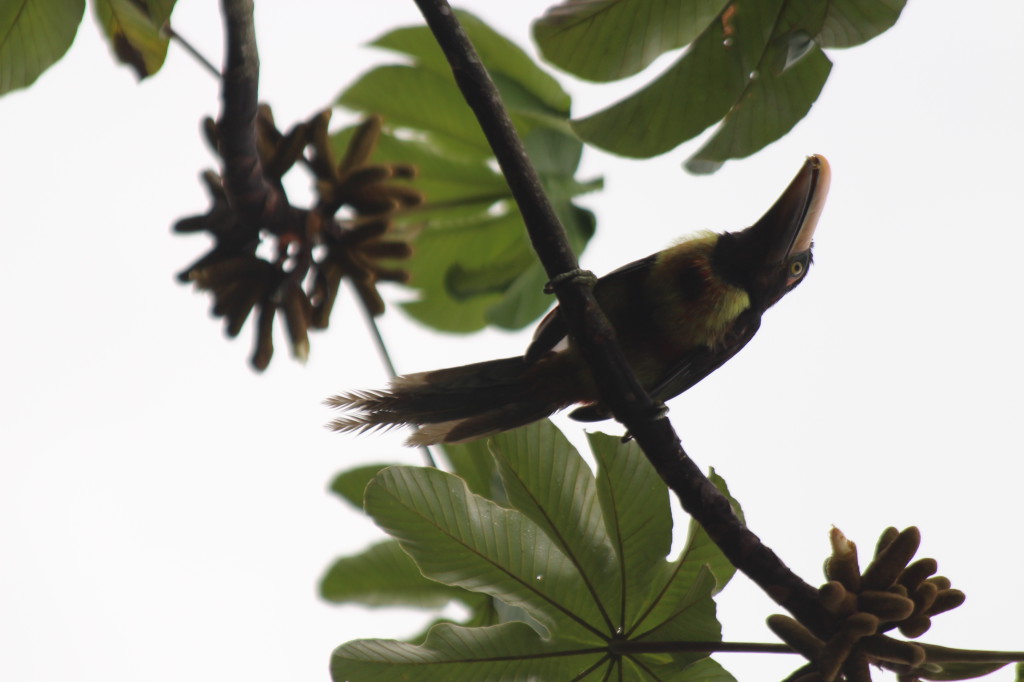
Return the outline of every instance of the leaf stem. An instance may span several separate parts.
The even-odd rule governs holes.
[[[205,68],[210,73],[217,79],[221,78],[221,73],[216,66],[194,47],[191,43],[175,30],[168,23],[163,26],[163,32],[171,39],[175,41]]]
[[[384,339],[377,324],[374,316],[365,304],[361,297],[355,296],[364,315],[367,324],[370,330],[376,346],[381,360],[390,378],[397,378],[397,373]],[[421,452],[427,465],[434,468],[437,468],[436,462],[430,450],[427,446],[420,446]]]

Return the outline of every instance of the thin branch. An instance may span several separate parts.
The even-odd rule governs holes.
[[[355,296],[359,301],[360,306],[377,347],[380,358],[388,374],[392,379],[396,377],[397,373],[382,335],[376,322],[375,318],[364,302],[361,297]],[[437,468],[436,462],[430,450],[427,446],[421,446],[420,449],[428,466]]]
[[[602,400],[633,435],[663,479],[678,496],[684,509],[698,521],[730,560],[772,598],[818,635],[827,638],[831,633],[831,620],[816,598],[816,590],[797,576],[735,516],[729,503],[685,453],[661,406],[655,404],[639,384],[618,346],[612,328],[592,296],[590,281],[571,276],[555,290],[573,339],[591,368]],[[483,129],[524,218],[531,241],[550,279],[578,271],[578,265],[567,239],[493,83],[449,5],[443,0],[415,0],[450,64],[457,83]]]
[[[222,8],[225,19],[225,62],[222,79],[222,112],[218,127],[218,151],[224,162],[224,187],[230,203],[245,223],[277,233],[285,230],[288,226],[303,225],[305,221],[297,215],[298,210],[291,206],[282,191],[266,180],[256,146],[256,123],[258,99],[259,59],[253,20],[253,0],[222,0]]]
[[[171,39],[175,41],[205,68],[210,73],[216,78],[220,78],[221,74],[214,64],[209,60],[196,48],[186,39],[172,28],[169,23],[163,26],[163,32]]]

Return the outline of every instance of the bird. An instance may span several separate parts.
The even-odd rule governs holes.
[[[620,347],[642,386],[654,400],[663,402],[684,392],[732,358],[757,333],[763,313],[804,280],[812,261],[813,238],[831,182],[831,168],[823,155],[808,156],[799,171],[769,210],[751,226],[735,232],[699,232],[663,250],[614,270],[596,281],[592,293],[613,327]],[[360,432],[406,425],[414,429],[405,444],[412,446],[465,442],[522,426],[579,403],[569,417],[584,422],[599,421],[613,416],[601,401],[595,380],[571,336],[558,306],[543,319],[524,355],[395,377],[385,390],[350,391],[327,399],[326,404],[345,413],[327,425],[338,432]]]

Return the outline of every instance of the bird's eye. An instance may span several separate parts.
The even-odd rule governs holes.
[[[804,273],[805,267],[804,263],[800,260],[796,260],[791,263],[790,268],[790,277],[800,277]]]

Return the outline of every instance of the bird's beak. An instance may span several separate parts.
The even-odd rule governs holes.
[[[781,264],[793,254],[810,250],[814,233],[824,206],[830,184],[831,172],[827,161],[822,155],[813,155],[808,157],[801,169],[772,207],[748,230],[758,235],[759,241],[767,247],[763,251],[765,258],[764,265],[769,267]]]

